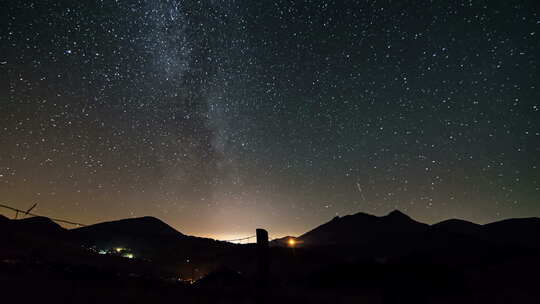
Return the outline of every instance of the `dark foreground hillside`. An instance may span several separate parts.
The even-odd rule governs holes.
[[[450,221],[430,226],[416,222],[400,213],[393,213],[385,217],[375,217],[362,214],[335,219],[297,238],[296,248],[281,246],[286,243],[273,243],[269,251],[270,262],[269,283],[264,288],[257,284],[257,254],[255,245],[236,245],[183,235],[157,219],[146,218],[100,224],[77,230],[66,230],[46,218],[32,218],[15,221],[0,217],[0,280],[3,303],[374,303],[540,303],[540,292],[536,286],[540,268],[540,251],[537,246],[537,219],[512,220],[483,226],[461,221]],[[356,230],[360,236],[359,226],[381,236],[353,240],[343,235]],[[333,241],[335,232],[343,236],[342,241]],[[399,241],[392,233],[399,228]],[[127,247],[116,252],[118,244]],[[512,233],[520,233],[520,237],[512,237]]]

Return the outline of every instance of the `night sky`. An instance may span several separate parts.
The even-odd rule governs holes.
[[[364,212],[381,216],[396,208],[423,222],[432,223],[453,217],[484,223],[510,217],[540,216],[540,4],[535,1],[216,1],[56,1],[16,0],[0,10],[0,202],[23,210],[38,202],[35,213],[86,223],[148,215],[158,217],[184,233],[225,239],[254,234],[255,227],[268,228],[271,237],[300,234],[336,216]],[[0,210],[2,214],[13,217],[13,211]]]

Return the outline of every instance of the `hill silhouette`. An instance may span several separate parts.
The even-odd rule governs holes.
[[[385,216],[379,217],[363,213],[359,213],[342,217],[336,217],[330,221],[300,236],[299,238],[305,246],[340,244],[366,244],[382,238],[387,239],[394,239],[406,236],[414,236],[425,231],[428,227],[428,225],[415,221],[400,211],[394,210]]]
[[[463,220],[457,219],[450,219],[435,224],[430,227],[433,229],[437,229],[453,233],[468,235],[478,235],[482,234],[482,225]]]
[[[358,213],[335,218],[297,237],[289,236],[274,240],[271,245],[280,246],[288,246],[288,239],[296,239],[296,247],[320,247],[337,246],[362,247],[365,253],[391,251],[396,247],[398,253],[419,246],[423,247],[440,246],[435,244],[448,242],[456,246],[461,245],[452,243],[457,240],[471,242],[478,241],[501,245],[517,245],[527,248],[540,248],[540,218],[509,219],[482,225],[459,219],[450,219],[431,225],[416,221],[397,209],[384,216],[376,216],[364,213]],[[10,231],[44,237],[61,239],[105,249],[117,247],[129,247],[148,257],[162,256],[166,252],[176,256],[203,255],[207,253],[223,250],[234,246],[233,244],[183,234],[157,218],[149,216],[111,221],[68,230],[46,217],[30,217],[13,221],[1,215],[0,224]]]
[[[428,242],[430,238],[439,237],[443,239],[452,238],[466,238],[498,244],[508,244],[536,248],[540,246],[538,239],[540,235],[540,218],[533,218],[509,219],[482,225],[459,219],[450,219],[431,225],[416,221],[397,209],[384,216],[378,216],[362,213],[340,217],[338,216],[298,237],[299,243],[303,246],[356,245],[372,246],[383,241],[387,243],[408,241],[415,242]]]
[[[300,246],[308,248],[319,247],[325,247],[327,252],[330,254],[348,255],[348,258],[371,257],[377,256],[382,257],[403,255],[409,253],[415,248],[417,243],[421,241],[429,226],[414,220],[400,211],[395,210],[384,216],[376,216],[364,213],[360,213],[334,218],[330,221],[317,227],[298,237]],[[343,248],[340,250],[334,250],[335,245]]]
[[[30,217],[17,220],[13,221],[10,221],[10,224],[14,226],[15,229],[21,230],[25,230],[30,232],[43,234],[48,233],[52,233],[59,234],[67,230],[47,217],[37,216],[35,217]]]
[[[540,218],[523,218],[519,219],[509,219],[491,223],[484,225],[483,226],[491,241],[503,244],[513,245],[517,245],[532,248],[540,248]]]
[[[104,234],[112,235],[112,237],[118,237],[122,238],[127,236],[132,237],[167,237],[176,238],[183,237],[184,235],[162,221],[154,217],[148,216],[144,217],[125,219],[100,223],[79,228],[73,229],[70,231],[74,234],[86,237],[100,237]]]
[[[528,291],[519,293],[516,302],[535,302],[531,292],[535,290],[532,283],[540,269],[538,241],[540,234],[540,218],[512,219],[481,225],[462,220],[453,219],[430,225],[419,222],[397,210],[383,216],[376,216],[363,213],[334,218],[298,237],[287,237],[274,240],[270,249],[272,281],[279,294],[296,295],[287,299],[293,302],[331,303],[337,295],[352,296],[365,295],[364,302],[389,303],[426,303],[428,298],[445,299],[448,294],[457,295],[460,303],[472,294],[481,294],[487,299],[475,303],[492,302],[502,296],[496,293],[486,298],[496,285],[498,290],[512,289]],[[54,286],[70,287],[74,279],[90,290],[104,296],[110,285],[120,289],[133,283],[135,287],[129,292],[134,293],[142,286],[147,289],[138,296],[154,295],[162,289],[161,299],[176,300],[186,295],[181,287],[171,284],[181,278],[191,281],[206,278],[195,282],[190,290],[199,297],[207,297],[208,303],[215,302],[224,294],[231,298],[231,303],[241,300],[249,304],[256,272],[256,249],[253,244],[239,245],[186,235],[154,217],[133,218],[106,222],[67,230],[45,217],[34,217],[12,220],[0,216],[1,235],[0,268],[18,276],[20,282],[31,280],[45,291]],[[115,254],[97,254],[101,251],[112,252],[119,247],[135,255],[135,259],[128,259]],[[295,248],[288,248],[289,238],[296,239]],[[53,278],[60,278],[48,285],[41,278]],[[510,276],[512,281],[503,281]],[[17,288],[14,282],[10,288]]]
[[[112,248],[127,248],[132,251],[138,257],[153,260],[159,260],[165,263],[175,263],[176,261],[191,260],[198,261],[210,259],[234,246],[235,245],[229,243],[218,241],[212,239],[189,236],[181,233],[157,218],[147,216],[100,223],[70,230],[69,233],[71,238],[82,242],[85,246],[97,248],[99,250],[109,250]]]

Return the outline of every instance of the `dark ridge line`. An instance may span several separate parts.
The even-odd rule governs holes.
[[[0,204],[0,207],[14,211],[23,213],[26,215],[30,215],[40,217],[46,217],[53,221],[58,222],[69,224],[82,227],[87,226],[87,225],[71,221],[67,220],[66,220],[44,216],[33,213],[28,212],[24,210],[22,210],[9,206],[2,204]]]

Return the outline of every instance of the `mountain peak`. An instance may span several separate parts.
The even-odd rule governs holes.
[[[396,209],[386,215],[385,217],[396,218],[403,218],[410,219],[410,217],[402,212]]]
[[[165,224],[163,221],[155,217],[149,216],[144,216],[142,217],[137,217],[126,219],[127,220],[138,221],[146,223],[159,224],[159,225],[164,224]]]
[[[437,223],[432,225],[434,227],[438,227],[455,226],[459,225],[460,226],[464,226],[477,227],[481,225],[465,220],[452,218],[453,219],[448,219]]]
[[[398,210],[394,210],[388,214],[380,217],[360,212],[353,215],[349,215],[341,217],[335,217],[330,221],[315,228],[299,237],[300,241],[307,245],[326,245],[339,243],[344,244],[367,244],[377,242],[381,240],[393,240],[400,239],[405,236],[414,238],[421,234],[426,230],[428,225],[417,222]]]
[[[15,221],[30,223],[44,223],[58,225],[54,221],[47,217],[41,216],[31,216],[33,217],[29,217],[18,219]]]
[[[157,218],[149,216],[143,216],[145,217],[140,217],[124,219],[100,223],[84,227],[74,229],[74,231],[86,231],[114,232],[128,235],[145,234],[182,236],[183,234],[179,232],[164,222]]]
[[[12,220],[10,221],[20,229],[30,229],[42,232],[48,231],[47,232],[63,231],[65,229],[49,218],[41,216],[33,216],[35,217],[21,218],[23,219]]]

